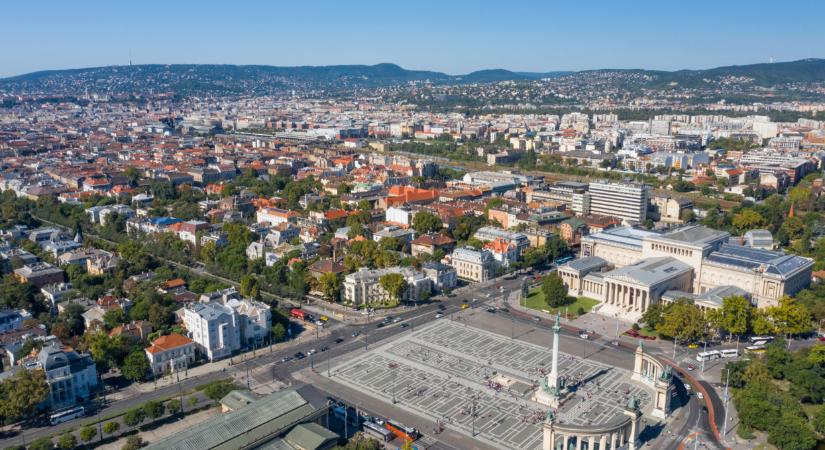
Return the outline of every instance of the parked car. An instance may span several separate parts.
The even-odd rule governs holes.
[[[299,359],[298,360],[305,358],[306,356],[304,353],[299,351],[293,355],[295,359]]]
[[[338,338],[336,338],[334,342],[337,344],[339,344],[344,341],[344,339],[340,337]]]
[[[438,319],[444,316],[445,315],[440,312],[438,312],[437,314],[436,312],[435,318]]]

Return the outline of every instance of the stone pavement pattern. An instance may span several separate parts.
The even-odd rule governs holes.
[[[499,448],[534,449],[541,446],[541,427],[546,415],[546,407],[528,400],[540,379],[549,370],[552,357],[550,350],[536,345],[442,319],[338,365],[331,372],[331,380],[390,403],[395,395],[397,406],[472,436],[474,403],[476,437]],[[579,425],[605,424],[615,419],[621,412],[629,397],[635,395],[640,399],[644,410],[650,407],[651,392],[641,385],[630,381],[630,372],[593,361],[560,354],[560,371],[576,394],[557,414],[557,421]]]

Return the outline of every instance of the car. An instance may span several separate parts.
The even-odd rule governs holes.
[[[507,313],[509,313],[509,309],[505,307],[501,307],[500,306],[499,311]]]
[[[319,318],[320,321],[327,322],[329,319],[330,318],[324,315]]]
[[[444,317],[444,316],[445,315],[440,312],[439,312],[435,314],[435,318],[438,319]]]
[[[469,308],[469,304],[465,303],[463,303],[463,305],[462,303],[460,307],[463,311],[463,309],[467,309]]]
[[[378,323],[376,327],[378,328],[382,328],[387,324],[384,322],[380,322],[382,323]]]
[[[397,317],[393,319],[392,318],[392,323],[397,323],[401,321],[402,319]]]
[[[692,365],[688,365],[687,368],[690,372],[691,371],[695,370],[695,367]]]
[[[336,343],[334,344],[339,344],[343,342],[344,340],[344,338],[338,337],[340,338],[336,338],[334,342]],[[355,333],[353,333],[353,338],[355,335]]]
[[[442,310],[442,311],[446,309],[446,306],[442,304],[439,304],[437,307],[437,309]]]
[[[818,341],[823,342],[825,342],[825,336],[820,336],[819,338],[818,336]]]
[[[589,334],[585,331],[580,333],[579,334],[580,338],[585,339],[589,339]]]
[[[534,321],[539,322],[541,321],[541,318],[536,316],[534,316],[533,319]]]
[[[293,358],[291,357],[283,357],[277,362],[280,364],[285,363],[291,360]]]
[[[496,308],[492,307],[490,307],[485,310],[489,313],[496,313]]]
[[[326,322],[319,320],[314,321],[314,323],[316,326],[323,327],[326,323]]]
[[[299,351],[293,355],[295,359],[299,359],[298,360],[305,358],[306,356],[304,353]]]
[[[318,352],[317,351],[316,349],[310,349],[307,353],[308,356],[310,356]]]
[[[702,393],[701,392],[697,392],[696,394],[697,398],[701,400],[705,398],[704,397]]]
[[[692,343],[688,345],[688,348],[693,349],[695,349],[699,348],[699,345],[695,343]]]
[[[354,337],[358,337],[360,334],[360,332],[358,331],[354,331],[351,336]]]
[[[692,388],[690,384],[684,384],[686,391],[691,391]]]
[[[330,347],[325,346],[319,349],[320,352],[324,352],[330,349],[328,348]]]
[[[409,323],[403,323],[402,325],[401,323],[401,328],[406,328],[410,326]]]

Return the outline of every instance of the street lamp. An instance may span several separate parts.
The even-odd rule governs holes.
[[[724,391],[724,397],[723,399],[725,411],[723,428],[722,437],[723,442],[726,441],[726,437],[728,424],[728,409],[729,411],[728,402],[729,401],[728,394],[728,389],[729,381],[730,369],[727,369],[727,373]]]
[[[702,361],[701,373],[704,374],[705,366],[705,360],[707,359],[703,354]],[[707,340],[705,340],[703,348],[703,353],[706,353],[707,344]]]
[[[395,370],[399,367],[399,363],[392,362],[388,364],[388,366],[391,370],[393,374],[393,380],[392,399],[392,403],[396,405],[396,396],[397,374],[397,370]]]

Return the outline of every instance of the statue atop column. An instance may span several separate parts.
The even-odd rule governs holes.
[[[560,397],[562,396],[564,388],[559,372],[558,363],[559,358],[560,324],[560,313],[557,313],[553,329],[552,362],[550,374],[540,380],[540,387],[533,399],[537,402],[557,408],[560,403]]]

